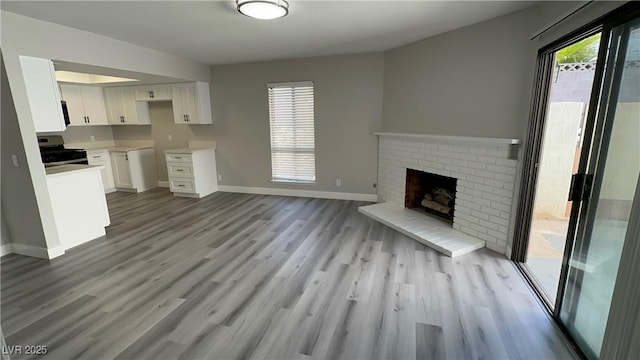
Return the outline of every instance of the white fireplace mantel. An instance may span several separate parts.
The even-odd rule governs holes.
[[[421,134],[402,133],[386,132],[374,132],[373,135],[379,136],[400,137],[419,138],[427,140],[431,140],[439,142],[450,143],[482,144],[489,145],[518,145],[522,142],[518,139],[498,138],[474,137],[451,136],[445,135]]]

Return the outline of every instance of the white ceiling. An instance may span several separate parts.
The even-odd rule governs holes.
[[[207,64],[222,64],[387,50],[401,45],[531,6],[536,3],[529,1],[320,1],[290,0],[290,15],[284,18],[270,21],[255,20],[241,15],[235,10],[235,1],[8,1],[2,0],[1,9],[27,16],[84,30],[185,57]]]

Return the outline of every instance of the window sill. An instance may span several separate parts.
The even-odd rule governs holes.
[[[304,185],[315,185],[316,183],[316,181],[309,181],[289,180],[273,180],[272,178],[271,183],[278,184],[285,184]]]

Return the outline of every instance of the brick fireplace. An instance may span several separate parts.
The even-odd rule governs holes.
[[[460,232],[485,241],[488,248],[502,253],[506,252],[514,195],[517,160],[513,159],[519,142],[515,139],[495,139],[387,133],[376,133],[379,137],[378,180],[378,201],[395,205],[399,208],[405,208],[408,170],[427,172],[443,177],[455,179],[455,210],[452,217],[452,227]]]

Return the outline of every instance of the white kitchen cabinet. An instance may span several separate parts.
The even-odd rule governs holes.
[[[84,86],[65,84],[60,84],[60,89],[62,93],[62,98],[66,103],[71,125],[77,126],[100,125],[109,125],[102,87]]]
[[[115,191],[115,186],[110,154],[108,150],[92,151],[88,149],[87,156],[89,165],[103,166],[103,169],[100,170],[104,187],[105,193],[110,193]]]
[[[111,162],[114,182],[116,190],[136,192],[142,192],[157,187],[158,184],[155,158],[155,150],[151,148],[132,150],[111,150]]]
[[[134,91],[133,87],[109,87],[104,89],[104,96],[106,104],[108,119],[108,123],[112,125],[147,125],[151,124],[148,103],[145,101],[136,101],[134,95]]]
[[[62,110],[60,91],[55,76],[55,72],[52,60],[25,56],[19,56],[29,105],[36,132],[49,132],[64,131],[66,127]]]
[[[212,124],[212,120],[210,99],[209,84],[202,82],[196,82],[194,83],[181,83],[171,84],[172,96],[172,104],[174,116],[174,122],[177,124]]]
[[[206,196],[218,190],[217,178],[217,174],[214,148],[204,148],[202,149],[176,149],[164,151],[167,164],[170,191],[176,196],[192,197],[199,198]]]
[[[171,88],[171,84],[156,84],[154,85],[143,85],[134,87],[134,95],[136,101],[166,101],[172,99]]]

